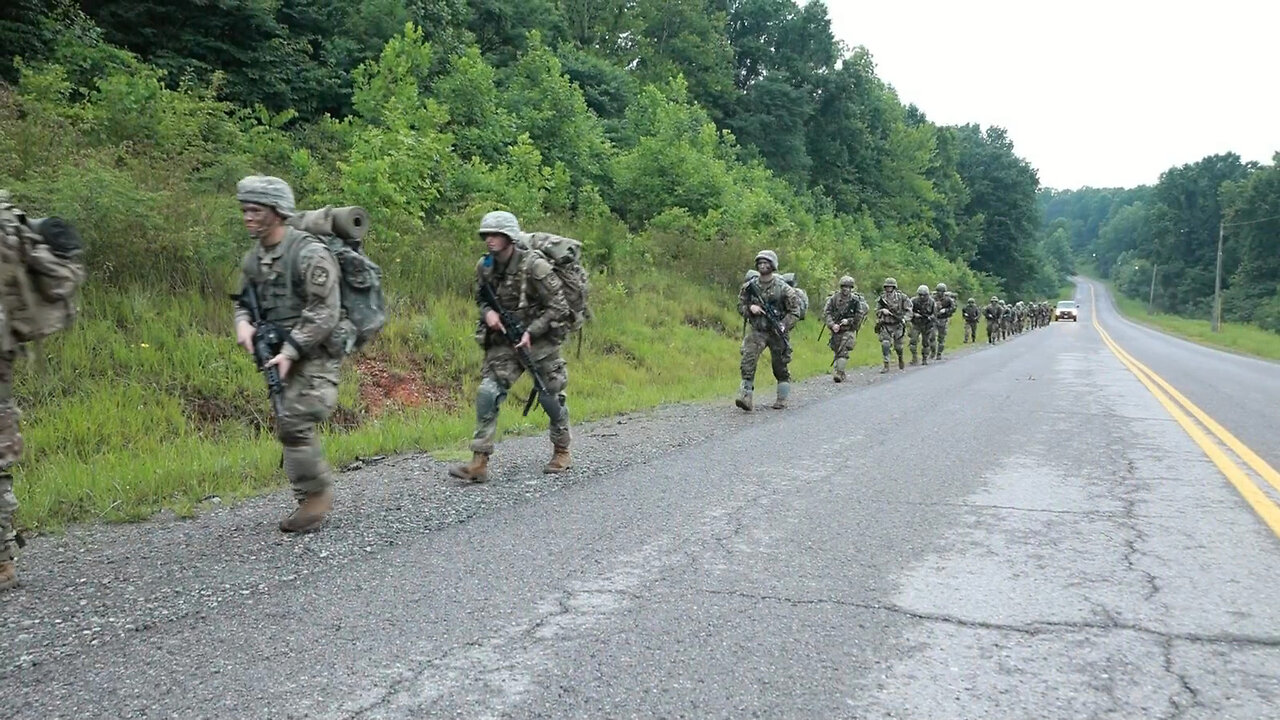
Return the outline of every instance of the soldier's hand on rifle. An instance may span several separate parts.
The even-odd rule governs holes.
[[[256,330],[252,324],[246,321],[242,320],[236,326],[237,343],[252,355],[254,351],[253,341]]]
[[[841,327],[841,323],[831,323],[830,328],[832,333],[838,333]]]
[[[501,321],[500,316],[496,311],[490,309],[485,311],[484,317],[484,321],[487,327],[497,332],[504,333],[505,329]]]
[[[268,362],[266,367],[277,367],[281,380],[286,379],[294,361],[283,353],[278,354]]]
[[[759,305],[753,304],[749,306],[749,312],[753,315],[761,316],[764,312],[763,308]]]
[[[531,338],[530,334],[527,330],[522,336],[520,341],[515,347],[517,350],[522,349],[526,349],[531,347]]]

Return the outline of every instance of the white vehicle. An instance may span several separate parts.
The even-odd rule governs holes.
[[[1058,302],[1055,311],[1055,320],[1062,321],[1069,319],[1074,322],[1078,322],[1078,314],[1079,304],[1071,300],[1063,300]]]

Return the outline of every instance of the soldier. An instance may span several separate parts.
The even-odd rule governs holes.
[[[278,524],[283,532],[308,532],[318,529],[332,509],[334,475],[317,440],[316,424],[327,419],[337,404],[340,364],[346,349],[341,313],[340,268],[331,250],[315,236],[285,224],[295,213],[294,195],[289,185],[278,177],[250,176],[239,181],[236,194],[245,227],[256,242],[242,260],[242,286],[256,291],[262,323],[280,328],[282,343],[266,366],[276,368],[284,385],[275,432],[283,447],[283,465],[298,506]],[[242,295],[234,314],[237,342],[252,354],[257,330]]]
[[[791,359],[789,333],[799,319],[800,298],[793,288],[776,275],[778,260],[776,253],[770,250],[761,250],[755,259],[759,277],[744,283],[740,289],[738,300],[738,311],[750,325],[741,347],[741,387],[734,403],[744,411],[752,411],[754,379],[760,355],[767,346],[770,353],[772,370],[777,383],[777,393],[773,409],[783,409],[787,405],[790,387],[789,363]]]
[[[962,314],[965,326],[963,343],[976,343],[976,339],[977,327],[981,313],[974,298],[970,297],[967,301],[965,306],[962,310]]]
[[[989,304],[983,309],[983,314],[987,321],[986,328],[989,344],[995,344],[1000,339],[1002,316],[1002,306],[998,296],[991,296]]]
[[[954,295],[948,291],[945,283],[937,283],[934,297],[936,308],[936,336],[934,344],[934,359],[940,359],[945,348],[945,341],[948,329],[950,317],[954,314],[957,308]]]
[[[20,413],[12,399],[14,361],[23,342],[40,339],[66,327],[74,316],[74,295],[86,276],[80,260],[82,252],[80,237],[70,225],[52,218],[35,223],[11,203],[8,191],[0,190],[0,268],[5,273],[0,288],[0,592],[18,586],[17,564],[18,550],[25,544],[17,531],[15,516],[19,506],[14,491],[14,479],[9,469],[21,459],[23,444],[19,426]]]
[[[854,277],[845,276],[840,279],[840,290],[826,299],[821,319],[831,333],[829,345],[834,354],[833,367],[833,380],[838,383],[846,380],[846,369],[849,356],[856,344],[856,333],[869,312],[869,308],[863,296],[857,292]]]
[[[929,292],[928,286],[923,284],[918,287],[916,296],[912,300],[911,324],[908,329],[909,345],[912,357],[911,365],[920,365],[920,357],[918,353],[919,346],[923,343],[923,364],[927,366],[932,352],[932,346],[936,324],[936,304]]]
[[[480,316],[476,338],[484,350],[481,381],[476,394],[476,427],[470,447],[473,453],[471,462],[450,468],[450,476],[473,482],[485,482],[488,478],[488,460],[493,451],[499,409],[511,387],[525,371],[519,352],[524,351],[549,391],[538,398],[549,419],[549,435],[554,453],[542,472],[550,474],[566,472],[571,466],[569,416],[565,391],[568,379],[567,368],[559,350],[568,333],[571,311],[560,281],[547,258],[522,246],[523,233],[514,214],[503,211],[494,211],[483,216],[478,233],[489,251],[476,263],[477,300]],[[517,345],[509,343],[500,313],[505,311],[525,329]],[[492,306],[481,296],[482,285],[491,289],[502,308]]]
[[[877,299],[877,309],[875,330],[881,343],[883,364],[882,374],[890,371],[890,347],[896,352],[899,370],[905,369],[903,354],[903,339],[908,318],[912,315],[912,300],[898,289],[895,278],[889,277],[884,280],[882,293]]]

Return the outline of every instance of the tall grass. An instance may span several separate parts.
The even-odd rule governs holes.
[[[1201,320],[1166,314],[1149,312],[1144,302],[1124,296],[1113,290],[1113,296],[1122,314],[1134,320],[1157,328],[1174,335],[1197,343],[1267,359],[1280,360],[1280,335],[1253,325],[1223,322],[1218,333],[1213,333],[1210,320]]]

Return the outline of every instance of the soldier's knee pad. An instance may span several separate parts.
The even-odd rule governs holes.
[[[481,382],[477,390],[476,402],[478,407],[496,407],[500,399],[507,392],[498,381],[490,377],[486,377]]]

